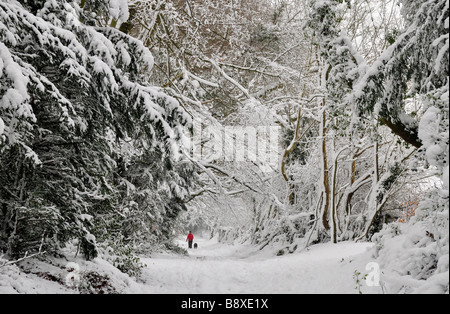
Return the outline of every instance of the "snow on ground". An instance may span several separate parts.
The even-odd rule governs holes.
[[[355,271],[362,273],[360,280],[366,272],[366,265],[371,262],[368,250],[373,244],[348,242],[336,244],[320,244],[312,247],[307,251],[279,257],[273,255],[272,251],[258,251],[255,247],[247,245],[227,245],[219,243],[215,240],[196,239],[200,249],[189,250],[189,257],[184,257],[165,255],[157,255],[152,258],[144,258],[143,262],[147,264],[141,279],[146,283],[145,293],[168,293],[183,294],[187,293],[224,294],[276,294],[280,293],[289,294],[308,294],[359,293],[359,285],[362,293],[382,293],[381,287],[368,287],[363,279],[358,286],[355,276]],[[179,246],[186,246],[182,239]]]
[[[147,265],[138,281],[122,273],[105,260],[97,258],[92,261],[86,261],[79,257],[71,261],[54,259],[50,264],[31,260],[21,263],[21,270],[15,265],[0,268],[0,294],[19,293],[58,294],[77,293],[77,290],[67,287],[66,280],[69,273],[65,267],[68,262],[78,264],[80,272],[94,272],[108,276],[115,292],[129,294],[275,294],[283,293],[288,294],[331,294],[338,293],[342,294],[360,293],[382,293],[381,287],[368,287],[365,281],[356,282],[355,271],[366,274],[366,266],[371,260],[370,248],[373,244],[365,243],[344,242],[337,244],[321,244],[313,246],[305,251],[278,257],[269,249],[262,251],[251,245],[230,245],[219,243],[214,239],[210,240],[194,239],[200,245],[197,250],[191,249],[188,256],[165,253],[154,254],[150,257],[141,257],[141,261]],[[178,240],[178,246],[187,247],[186,241]]]

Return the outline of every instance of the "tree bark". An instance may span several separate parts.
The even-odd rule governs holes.
[[[324,196],[324,204],[322,217],[322,221],[323,225],[326,230],[330,230],[330,227],[328,219],[329,214],[330,198],[329,174],[327,157],[326,140],[327,127],[326,126],[325,98],[323,101],[323,107],[324,107],[322,123],[321,127],[322,133],[322,158],[323,174]]]

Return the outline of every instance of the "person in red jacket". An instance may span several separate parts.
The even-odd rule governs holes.
[[[188,234],[186,242],[187,241],[189,245],[190,250],[191,248],[192,250],[192,246],[194,237],[191,231],[189,231],[189,236]]]

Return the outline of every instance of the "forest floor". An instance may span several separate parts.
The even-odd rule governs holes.
[[[15,265],[0,268],[0,294],[19,293],[55,294],[80,293],[81,290],[67,286],[67,281],[74,273],[68,273],[67,266],[74,263],[78,269],[75,275],[93,275],[105,293],[144,294],[353,294],[357,293],[372,294],[383,293],[381,287],[369,287],[363,277],[367,272],[366,267],[372,260],[370,249],[374,244],[347,242],[336,244],[321,244],[315,245],[304,251],[282,256],[275,256],[274,250],[268,249],[261,251],[253,245],[232,245],[220,243],[215,240],[198,239],[194,241],[199,244],[199,248],[189,250],[187,256],[170,253],[162,253],[154,254],[150,257],[141,257],[141,261],[146,264],[139,279],[136,280],[121,272],[104,259],[97,258],[92,261],[86,261],[80,257],[67,259],[74,254],[66,254],[66,257],[45,262],[31,259],[21,262],[20,268]],[[177,242],[180,247],[187,247],[186,243],[181,238]],[[101,278],[108,278],[107,282]]]

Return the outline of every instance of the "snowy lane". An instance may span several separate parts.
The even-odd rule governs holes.
[[[342,243],[336,245],[330,244],[324,244],[313,247],[308,251],[280,257],[276,257],[265,252],[255,251],[255,247],[247,246],[234,246],[219,244],[213,241],[200,241],[198,250],[190,250],[190,257],[158,256],[142,260],[149,266],[144,270],[142,278],[146,285],[145,293],[168,293],[183,294],[187,293],[238,294],[314,293],[358,293],[354,276],[355,271],[365,272],[365,267],[370,261],[370,255],[366,252],[370,244]],[[363,283],[361,290],[365,293],[382,293],[379,287],[368,287]]]

